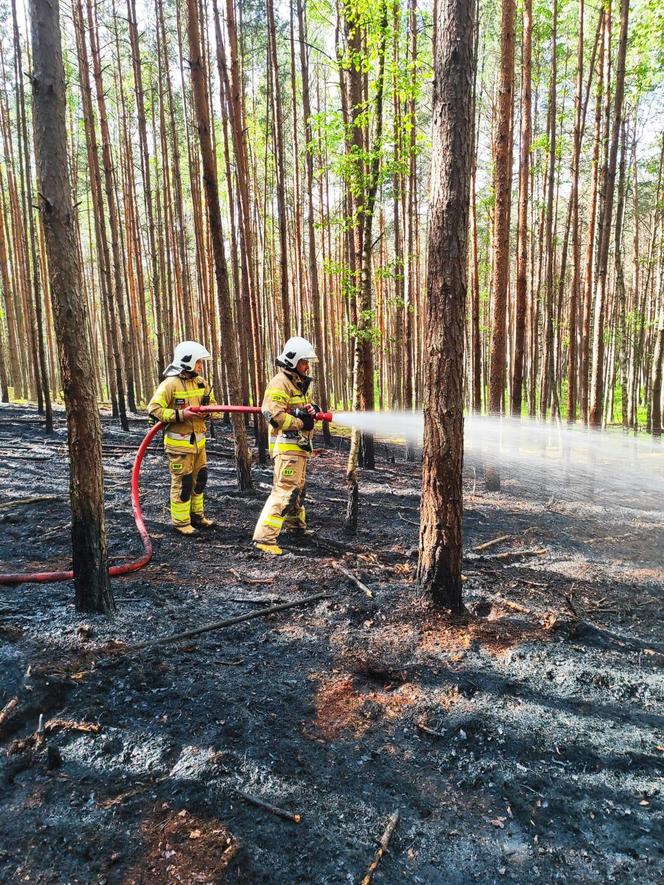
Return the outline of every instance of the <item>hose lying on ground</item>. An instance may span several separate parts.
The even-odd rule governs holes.
[[[131,473],[131,500],[134,519],[144,550],[143,556],[129,562],[109,567],[109,575],[113,577],[127,574],[137,571],[149,563],[153,555],[153,546],[144,521],[140,501],[140,470],[147,449],[155,436],[164,426],[163,422],[158,422],[148,430],[137,451]],[[23,583],[40,583],[65,581],[74,579],[74,571],[56,571],[8,574],[0,574],[0,585],[7,585]],[[193,406],[192,411],[203,413],[223,412],[246,413],[260,413],[260,407],[253,406],[223,405]],[[332,414],[328,413],[316,413],[316,420],[332,421]]]

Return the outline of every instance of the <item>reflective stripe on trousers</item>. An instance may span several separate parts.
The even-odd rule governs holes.
[[[177,453],[167,452],[169,470],[171,477],[170,503],[171,519],[174,525],[188,525],[191,521],[191,513],[203,516],[204,510],[204,490],[207,480],[207,461],[205,445],[195,451]]]
[[[299,448],[300,454],[276,454],[274,461],[274,476],[272,489],[257,522],[252,539],[262,543],[274,543],[283,527],[306,527],[306,512],[304,506],[307,458]]]

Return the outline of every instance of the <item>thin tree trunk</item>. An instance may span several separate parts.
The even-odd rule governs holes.
[[[204,184],[213,252],[222,337],[226,343],[225,362],[229,392],[234,403],[238,402],[241,394],[239,379],[237,339],[233,332],[233,321],[223,236],[217,177],[210,131],[210,117],[206,76],[201,54],[200,29],[197,0],[187,0],[187,22],[192,88],[202,160]],[[237,475],[239,488],[243,490],[252,488],[250,456],[242,416],[233,414],[232,421],[234,432]]]
[[[501,49],[495,134],[495,169],[494,176],[495,208],[493,238],[494,263],[493,272],[493,296],[491,316],[492,337],[491,342],[489,397],[489,412],[494,415],[501,415],[505,383],[506,355],[506,320],[509,277],[509,253],[511,186],[513,84],[514,78],[515,8],[514,0],[502,0],[501,33]],[[500,477],[497,465],[493,464],[486,467],[486,482],[488,490],[500,489]]]
[[[97,408],[90,342],[86,332],[88,325],[87,306],[81,295],[74,209],[72,204],[67,148],[65,87],[57,0],[31,0],[33,60],[34,125],[42,216],[49,262],[50,279],[67,415],[70,464],[70,491],[72,514],[72,547],[76,608],[81,611],[111,612],[115,607],[108,576],[100,422]]]
[[[524,0],[523,17],[521,102],[521,132],[519,174],[519,200],[517,230],[517,257],[514,359],[511,398],[511,415],[520,418],[522,405],[523,387],[524,349],[527,303],[528,237],[528,216],[530,175],[531,125],[532,29],[532,0]]]
[[[311,124],[311,107],[309,85],[309,68],[307,46],[307,34],[305,22],[303,0],[296,0],[297,6],[298,28],[302,85],[302,104],[305,132],[305,164],[307,203],[307,255],[313,317],[314,338],[318,360],[318,369],[316,381],[317,394],[320,398],[320,406],[326,411],[329,406],[326,347],[323,332],[321,310],[321,296],[319,282],[315,232],[313,154],[314,145]],[[323,422],[323,437],[326,445],[332,444],[328,422]]]
[[[277,52],[277,36],[273,0],[266,0],[268,48],[272,77],[272,96],[274,108],[273,116],[276,153],[275,151],[276,186],[279,238],[279,268],[282,321],[282,331],[285,342],[292,334],[292,327],[289,296],[287,234],[284,149],[280,75]]]
[[[102,161],[106,199],[108,209],[112,262],[112,283],[121,337],[120,345],[123,359],[123,372],[129,411],[136,412],[132,342],[127,321],[124,297],[123,270],[119,231],[119,220],[115,190],[113,163],[102,68],[97,35],[97,28],[92,0],[87,0],[87,9],[92,65],[95,84],[101,134]]]
[[[39,412],[44,412],[46,433],[51,433],[53,429],[53,422],[48,369],[44,338],[44,324],[39,262],[37,256],[37,238],[35,229],[33,212],[32,175],[25,101],[21,46],[16,8],[16,0],[12,0],[12,13],[17,84],[18,112],[18,136],[22,178],[24,182],[23,205],[24,216],[28,216],[26,232],[29,242],[29,259],[26,255],[26,265],[30,282],[27,294],[31,302],[30,306],[35,315],[30,320],[34,351],[36,356],[35,371],[38,394]]]
[[[603,223],[600,229],[598,272],[596,291],[595,318],[593,333],[593,357],[591,377],[591,399],[589,415],[589,425],[597,428],[601,426],[603,411],[604,326],[607,288],[609,237],[613,203],[617,156],[624,90],[629,4],[629,0],[620,0],[620,32],[616,67],[615,96],[607,172],[606,193],[603,209]]]

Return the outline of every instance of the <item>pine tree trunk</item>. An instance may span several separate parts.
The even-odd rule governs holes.
[[[110,613],[115,607],[108,577],[100,422],[97,408],[90,342],[85,331],[88,327],[87,306],[81,294],[75,219],[71,196],[65,115],[66,105],[58,5],[57,0],[31,0],[32,19],[34,126],[41,207],[49,264],[50,280],[68,424],[73,567],[77,610]]]
[[[13,24],[18,106],[18,136],[21,176],[24,184],[23,199],[24,226],[27,219],[26,234],[28,238],[29,258],[26,254],[26,269],[29,280],[27,293],[30,304],[30,318],[31,334],[34,357],[34,368],[38,394],[38,411],[45,414],[45,427],[48,434],[53,430],[52,410],[49,383],[49,377],[44,338],[44,326],[40,270],[37,255],[37,241],[33,211],[32,176],[24,88],[25,79],[22,64],[22,54],[16,7],[16,0],[12,0],[12,16]]]
[[[136,412],[132,340],[127,321],[124,294],[124,281],[123,264],[121,252],[119,220],[115,190],[114,172],[102,69],[97,33],[97,28],[92,0],[87,0],[87,9],[91,55],[101,134],[101,152],[105,191],[109,222],[112,263],[112,289],[118,318],[121,338],[120,343],[123,362],[123,374],[129,411]]]
[[[238,402],[241,395],[239,379],[237,338],[234,331],[222,226],[217,177],[210,130],[210,117],[206,77],[201,54],[200,29],[197,0],[187,0],[187,25],[193,98],[201,151],[204,184],[213,252],[222,337],[226,345],[224,357],[229,391],[233,402]],[[233,415],[232,422],[234,431],[237,474],[239,489],[244,490],[252,488],[251,471],[251,462],[242,415]]]
[[[462,610],[461,573],[463,546],[463,504],[462,481],[463,453],[463,391],[464,335],[471,151],[473,121],[471,96],[473,73],[474,4],[460,0],[438,0],[434,32],[433,135],[426,322],[426,357],[427,361],[418,579],[420,585],[436,604],[456,612]]]
[[[542,366],[542,377],[540,389],[540,417],[545,418],[551,400],[554,380],[553,373],[553,351],[554,329],[553,310],[554,288],[554,246],[553,233],[556,139],[556,83],[557,71],[556,56],[557,0],[553,0],[553,13],[551,43],[551,70],[549,76],[548,127],[548,172],[545,231],[545,257],[544,344]]]
[[[279,238],[279,267],[280,297],[282,316],[282,333],[285,341],[293,334],[289,296],[286,204],[285,189],[285,175],[280,74],[277,53],[277,39],[273,0],[266,0],[268,43],[269,58],[272,74],[272,92],[275,147],[276,188]]]
[[[320,399],[321,408],[325,411],[329,408],[326,349],[323,332],[321,306],[321,295],[319,283],[316,245],[314,203],[313,137],[311,126],[311,107],[309,85],[309,67],[306,41],[307,33],[305,24],[303,0],[297,0],[297,9],[302,85],[302,106],[305,130],[305,164],[307,203],[307,255],[313,317],[314,337],[318,362],[316,382],[317,395]],[[328,422],[323,422],[323,433],[325,444],[331,445],[330,431]]]
[[[612,212],[618,147],[624,91],[629,6],[629,0],[620,0],[620,33],[616,66],[615,95],[607,171],[606,191],[603,209],[603,222],[600,228],[598,271],[596,291],[595,318],[593,333],[593,356],[591,378],[591,398],[589,414],[589,424],[597,429],[602,425],[604,391],[603,387],[605,306],[607,295],[609,237]]]
[[[511,186],[513,84],[514,78],[515,8],[514,0],[502,0],[501,33],[501,50],[495,132],[495,169],[494,176],[495,208],[493,238],[494,263],[493,272],[493,297],[491,317],[492,338],[491,343],[489,397],[489,412],[494,415],[501,415],[505,383],[506,357],[506,323],[509,276],[509,253]],[[500,476],[496,463],[486,466],[486,482],[488,490],[500,489]]]
[[[514,358],[511,397],[511,415],[516,418],[521,416],[523,390],[524,350],[527,304],[528,236],[528,220],[531,136],[532,0],[524,0],[523,17],[521,102],[521,131],[519,173],[519,198],[517,232],[517,254]]]
[[[599,156],[601,132],[601,112],[603,88],[604,52],[600,49],[598,58],[597,81],[592,159],[591,164],[591,193],[588,212],[586,253],[584,264],[584,281],[581,323],[579,373],[579,403],[582,421],[587,425],[589,418],[589,374],[590,352],[590,331],[593,285],[595,281],[593,275],[593,257],[595,245],[595,235],[597,216],[597,205],[599,174]],[[606,16],[603,9],[600,13],[600,39],[606,24]]]

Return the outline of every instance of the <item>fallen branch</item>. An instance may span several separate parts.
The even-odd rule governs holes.
[[[295,607],[307,605],[325,598],[329,598],[329,594],[325,592],[320,592],[311,596],[248,613],[238,616],[207,624],[198,628],[173,635],[126,646],[120,650],[124,653],[136,651],[192,638],[208,632],[234,625],[243,622],[272,614]]]
[[[511,558],[538,556],[546,555],[549,551],[545,548],[534,548],[517,551],[508,551],[496,554],[491,554],[487,556],[480,556],[480,558],[488,560],[507,560]]]
[[[14,697],[6,704],[0,712],[0,726],[2,726],[7,719],[18,705],[18,701],[17,697]]]
[[[501,604],[513,610],[523,613],[531,613],[529,609],[521,605],[510,600],[504,599],[500,599]]]
[[[472,548],[474,552],[480,552],[498,544],[513,537],[512,535],[507,534],[495,538],[482,544],[476,546]]]
[[[0,502],[0,510],[4,510],[25,505],[29,505],[40,502],[48,502],[61,500],[58,496],[52,495],[47,495],[45,496],[34,496],[8,501]]]
[[[399,519],[406,523],[414,526],[419,528],[420,523],[413,520],[408,519],[404,517],[400,512],[397,514]]]
[[[33,734],[23,739],[16,740],[7,748],[7,756],[15,755],[32,749],[42,744],[44,740],[45,734],[51,734],[60,730],[98,734],[101,730],[101,726],[96,723],[89,723],[72,720],[56,719],[50,720],[44,723],[42,714],[40,714],[38,728]]]
[[[572,601],[572,597],[568,594],[564,594],[564,597],[566,604],[574,617],[574,618],[579,619],[579,615]]]
[[[277,597],[263,596],[261,597],[228,597],[228,600],[233,602],[253,604],[274,604],[285,601],[282,597]]]
[[[286,820],[299,824],[302,819],[302,815],[298,813],[292,813],[262,800],[236,787],[235,791],[238,796],[254,806],[258,807]]]
[[[148,783],[140,785],[110,798],[102,800],[97,803],[97,807],[107,809],[122,804],[129,799],[133,798],[151,788],[168,779],[169,775],[164,775]]]
[[[358,578],[353,574],[347,570],[336,561],[333,566],[350,580],[370,598],[374,597],[373,592]]]
[[[399,821],[399,812],[397,809],[390,817],[385,830],[380,840],[379,847],[375,853],[374,858],[362,880],[361,885],[369,885],[380,861],[387,851],[389,847],[389,843]]]
[[[59,730],[70,731],[74,731],[82,733],[88,733],[97,734],[101,732],[101,726],[97,723],[90,723],[79,721],[60,719],[52,719],[45,723],[44,730],[48,733],[52,733]]]
[[[424,724],[419,722],[415,722],[416,727],[425,733],[435,737],[444,738],[445,736],[444,734],[433,729]]]

